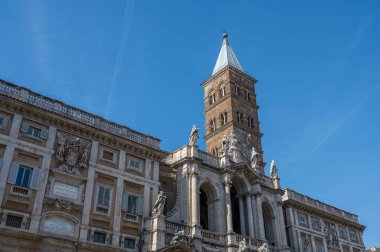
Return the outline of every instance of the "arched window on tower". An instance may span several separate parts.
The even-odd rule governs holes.
[[[239,95],[239,86],[236,84],[235,83],[234,89],[235,95]]]
[[[216,102],[215,95],[213,92],[210,96],[210,105],[215,103]]]
[[[211,131],[212,132],[216,131],[216,126],[215,119],[214,119],[210,121],[210,125]]]
[[[221,114],[220,115],[221,124],[224,125],[227,123],[227,112],[225,112]]]
[[[247,124],[249,128],[253,128],[254,126],[253,122],[253,118],[251,117],[247,117]]]
[[[246,100],[249,101],[251,100],[250,92],[247,90],[246,93]]]
[[[220,91],[220,97],[224,97],[226,95],[225,90],[225,86],[221,86]]]
[[[236,116],[237,120],[238,121],[236,122],[241,123],[242,116],[240,112],[238,111],[236,114],[237,118]]]

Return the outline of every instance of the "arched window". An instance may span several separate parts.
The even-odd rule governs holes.
[[[239,95],[239,88],[237,84],[236,83],[234,89],[235,95]]]
[[[250,101],[251,97],[250,99],[250,93],[247,89],[246,94],[246,100],[249,101]]]
[[[216,131],[216,126],[215,119],[214,119],[210,121],[210,127],[212,132]]]
[[[238,111],[236,114],[236,118],[238,123],[241,123],[241,113]]]
[[[225,112],[221,114],[220,115],[221,124],[224,125],[227,123],[227,112]]]
[[[213,92],[212,95],[211,93],[209,100],[210,98],[210,105],[215,103],[216,102],[215,95]]]
[[[226,95],[225,91],[225,87],[223,85],[220,89],[220,97],[224,97]]]

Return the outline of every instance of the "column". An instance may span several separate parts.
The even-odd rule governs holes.
[[[255,236],[254,227],[252,211],[252,201],[251,196],[249,193],[246,197],[248,213],[248,219],[249,231],[249,235],[250,237],[254,237]]]
[[[53,151],[49,154],[44,154],[43,157],[38,186],[33,206],[31,223],[30,224],[30,231],[34,233],[38,233],[39,224],[41,219],[41,215],[42,209],[45,193],[50,167]],[[50,126],[47,140],[46,147],[50,149],[53,149],[57,128]]]
[[[120,224],[122,219],[121,216],[121,212],[122,198],[124,186],[124,182],[123,178],[119,177],[118,176],[117,180],[115,200],[114,208],[113,223],[112,245],[116,246],[120,246],[120,234],[121,236],[120,229]]]
[[[247,235],[245,221],[244,208],[243,195],[239,195],[238,197],[239,201],[239,217],[240,221],[241,233],[243,235]]]
[[[227,228],[227,234],[232,233],[233,233],[232,213],[231,203],[230,188],[232,184],[231,182],[231,178],[229,174],[225,174],[224,177],[225,198],[226,202],[226,214],[227,220],[226,218]]]
[[[89,166],[88,170],[86,187],[85,194],[82,216],[82,220],[80,232],[80,240],[82,241],[86,241],[87,239],[89,227],[89,223],[91,212],[91,204],[93,196],[93,191],[95,176],[95,168],[91,166]],[[94,141],[92,141],[90,159],[90,163],[95,163],[97,158],[98,146],[98,142]]]
[[[153,182],[155,182],[158,184],[154,186],[153,185],[152,196],[151,194],[152,206],[153,206],[157,198],[158,192],[159,173],[159,163],[156,161],[154,161],[153,167],[150,168],[153,169]]]
[[[145,184],[144,187],[144,206],[143,217],[145,218],[149,218],[150,214],[150,188],[149,184]]]
[[[196,163],[195,165],[194,163],[191,169],[191,218],[191,222],[193,229],[192,234],[194,235],[198,233],[199,223],[199,194],[197,186],[199,186],[197,182],[199,173]]]
[[[277,201],[277,216],[278,222],[277,233],[279,237],[279,244],[285,246],[287,245],[286,230],[285,224],[283,211],[282,206],[282,201],[280,196]]]
[[[257,216],[259,227],[259,238],[261,239],[265,239],[265,232],[263,216],[262,207],[261,192],[257,192],[255,196],[256,200],[257,214],[259,215]]]
[[[3,199],[4,194],[7,181],[8,175],[12,161],[15,149],[15,144],[13,143],[11,143],[7,145],[4,153],[3,160],[1,165],[0,174],[0,206],[1,206]]]

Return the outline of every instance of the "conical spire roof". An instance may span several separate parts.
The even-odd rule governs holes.
[[[228,36],[226,32],[224,32],[223,35],[223,41],[221,49],[217,60],[212,74],[213,75],[223,68],[228,65],[232,66],[242,71],[244,71],[243,70],[237,58],[230,45],[228,40]]]

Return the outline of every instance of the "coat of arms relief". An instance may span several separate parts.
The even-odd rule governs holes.
[[[58,167],[58,169],[67,173],[75,175],[79,175],[81,174],[79,169],[82,167],[87,167],[88,163],[89,155],[89,150],[91,143],[86,144],[78,138],[72,139],[66,138],[57,131],[57,147],[55,155],[57,159],[64,163]]]

